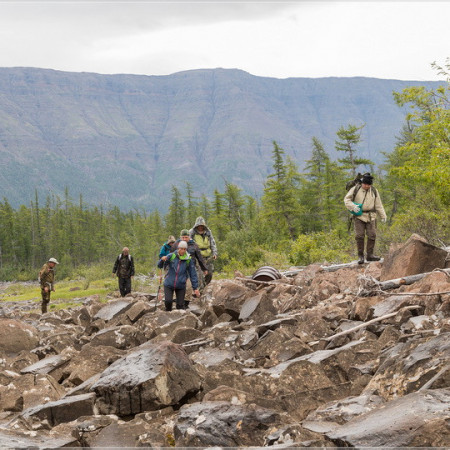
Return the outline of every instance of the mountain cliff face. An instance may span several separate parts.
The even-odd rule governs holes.
[[[171,184],[183,188],[185,181],[192,183],[196,194],[210,194],[215,187],[222,189],[225,180],[237,184],[251,194],[260,193],[265,178],[271,170],[272,141],[276,141],[301,167],[310,154],[312,137],[316,136],[324,143],[327,151],[335,157],[334,144],[336,130],[342,125],[366,123],[359,154],[380,162],[380,151],[391,151],[404,119],[404,112],[394,104],[392,93],[411,85],[437,86],[432,82],[413,82],[364,78],[280,79],[257,77],[242,71],[218,69],[188,71],[165,76],[107,75],[59,72],[51,70],[24,68],[0,68],[0,186],[2,193],[13,205],[30,202],[36,188],[41,196],[50,193],[62,195],[66,186],[75,198],[81,193],[85,201],[115,205],[125,209],[158,207],[164,210],[170,198]]]

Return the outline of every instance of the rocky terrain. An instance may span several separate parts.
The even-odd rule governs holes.
[[[450,445],[450,272],[447,251],[431,246],[414,236],[404,244],[392,250],[384,261],[359,266],[355,263],[339,266],[314,265],[285,272],[281,279],[263,282],[245,278],[213,281],[189,311],[164,312],[153,295],[134,293],[124,299],[113,298],[106,304],[87,297],[81,307],[38,315],[17,304],[2,304],[0,314],[0,445],[15,448],[108,447],[221,447],[272,446],[276,448],[309,447],[442,447]]]

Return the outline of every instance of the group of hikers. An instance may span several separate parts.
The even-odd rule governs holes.
[[[174,293],[176,300],[176,309],[188,309],[190,301],[186,299],[186,286],[188,278],[190,279],[194,297],[200,297],[200,292],[212,279],[214,268],[214,262],[218,255],[217,246],[211,230],[207,226],[203,217],[198,217],[190,230],[186,229],[181,230],[179,240],[171,235],[161,248],[157,266],[161,269],[160,284],[162,280],[162,272],[165,271],[164,284],[164,304],[167,311],[172,311]],[[122,298],[131,292],[131,281],[135,273],[134,259],[131,255],[128,247],[124,247],[122,251],[115,260],[112,272],[113,276],[118,278],[118,282],[120,294]],[[43,266],[38,274],[41,287],[42,303],[42,313],[47,312],[47,306],[50,300],[50,293],[54,290],[54,269],[58,262],[55,258],[51,258]]]
[[[161,248],[157,265],[161,270],[160,285],[162,281],[162,271],[165,270],[164,285],[164,302],[166,311],[171,311],[173,307],[173,298],[175,294],[176,310],[188,309],[190,301],[186,299],[186,284],[189,277],[192,287],[194,297],[200,297],[200,291],[211,281],[214,270],[214,261],[218,255],[216,243],[211,231],[207,226],[203,217],[198,217],[190,230],[186,229],[181,230],[179,240],[171,235]],[[374,250],[376,238],[376,219],[378,214],[382,222],[386,222],[386,214],[379,193],[373,185],[373,176],[369,173],[365,173],[354,180],[344,199],[345,206],[353,214],[355,234],[359,264],[364,264],[365,260],[370,261],[379,261],[380,257],[374,255]],[[122,297],[131,292],[131,280],[135,273],[134,262],[128,248],[124,247],[120,255],[116,258],[113,269],[113,276],[118,277],[119,290]],[[50,258],[42,268],[39,274],[42,296],[42,312],[45,313],[50,299],[50,292],[54,290],[54,268],[58,261],[54,258]]]

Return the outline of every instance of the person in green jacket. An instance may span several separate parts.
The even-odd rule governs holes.
[[[42,298],[41,309],[43,314],[47,312],[47,306],[50,301],[50,296],[52,291],[55,291],[54,285],[55,279],[55,274],[54,269],[58,261],[54,258],[49,258],[48,262],[43,265],[39,273],[39,280],[41,288],[41,294]]]

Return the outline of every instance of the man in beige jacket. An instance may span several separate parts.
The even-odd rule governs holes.
[[[368,172],[362,176],[361,184],[358,184],[349,190],[344,199],[344,203],[348,210],[358,214],[361,210],[357,204],[362,204],[362,214],[354,217],[355,233],[355,238],[357,246],[358,256],[358,263],[363,265],[364,261],[364,245],[365,235],[367,235],[366,257],[367,261],[379,261],[380,257],[374,256],[374,251],[376,236],[376,221],[377,213],[380,217],[382,222],[385,222],[387,217],[378,192],[373,186],[373,178]]]

